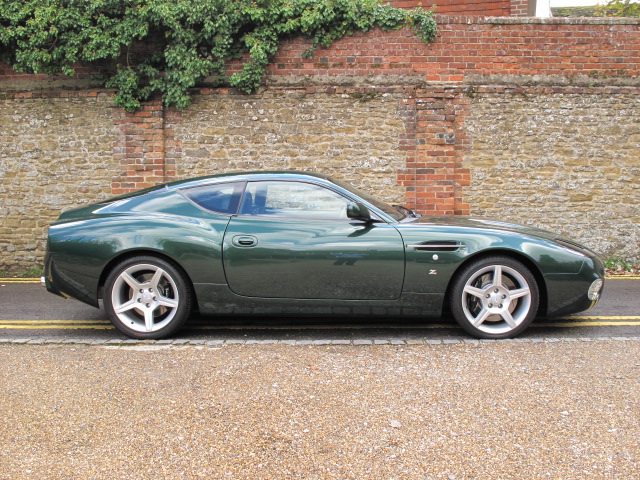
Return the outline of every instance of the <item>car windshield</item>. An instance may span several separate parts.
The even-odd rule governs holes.
[[[371,204],[397,221],[404,221],[408,216],[400,210],[354,187],[353,186],[336,179],[331,178],[332,182],[350,192],[360,197],[367,202]]]

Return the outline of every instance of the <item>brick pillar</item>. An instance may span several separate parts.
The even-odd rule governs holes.
[[[406,205],[413,207],[417,205],[416,188],[416,157],[417,151],[416,128],[416,111],[415,92],[412,92],[400,101],[398,108],[398,113],[404,121],[405,129],[405,133],[399,136],[399,147],[401,151],[405,152],[406,157],[406,167],[398,172],[397,180],[399,185],[404,186],[406,191],[405,200]]]
[[[120,126],[120,138],[114,147],[114,158],[119,160],[121,167],[120,175],[112,179],[111,189],[114,195],[126,193],[165,182],[167,177],[165,162],[164,121],[164,109],[160,100],[149,102],[143,105],[138,111],[131,113],[119,109],[115,109],[114,123]]]
[[[471,169],[463,167],[464,155],[471,145],[471,139],[465,124],[465,120],[468,114],[471,103],[471,98],[464,89],[460,90],[459,89],[452,99],[453,109],[455,113],[455,119],[451,128],[455,134],[455,157],[453,177],[454,191],[454,214],[459,215],[470,215],[470,205],[464,202],[463,193],[464,187],[470,186],[471,182]]]
[[[177,170],[176,161],[182,158],[182,142],[176,136],[176,127],[182,120],[182,109],[178,109],[174,107],[165,108],[164,127],[165,165],[165,181],[169,182],[177,179]]]
[[[402,183],[407,189],[407,203],[413,206],[420,213],[438,215],[469,214],[469,205],[463,203],[462,188],[470,183],[470,171],[462,168],[463,150],[467,144],[467,138],[462,129],[463,119],[467,109],[468,101],[460,92],[442,86],[417,90],[413,102],[415,110],[415,120],[406,124],[409,131],[415,124],[414,149],[407,157],[407,169],[402,172]]]
[[[421,213],[432,215],[468,215],[471,207],[463,201],[463,187],[470,185],[470,170],[463,168],[463,154],[470,140],[464,130],[464,119],[471,101],[461,88],[434,87],[413,91],[400,101],[398,111],[405,124],[405,133],[399,137],[400,149],[406,153],[406,167],[398,172],[398,183],[406,188],[406,204]]]

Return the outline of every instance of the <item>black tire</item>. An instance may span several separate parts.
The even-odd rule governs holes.
[[[193,295],[186,274],[177,266],[163,259],[151,256],[137,256],[123,261],[110,272],[105,282],[104,305],[107,315],[116,328],[129,337],[137,339],[158,339],[165,338],[179,330],[191,314]]]
[[[527,267],[520,262],[508,257],[497,256],[478,259],[466,266],[454,276],[450,296],[451,309],[455,320],[469,334],[477,338],[491,339],[512,338],[523,332],[535,318],[539,303],[539,288],[533,275]]]

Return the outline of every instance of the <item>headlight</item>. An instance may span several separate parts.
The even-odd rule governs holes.
[[[598,300],[604,283],[602,279],[596,279],[591,285],[588,290],[588,296],[589,300],[594,301]]]

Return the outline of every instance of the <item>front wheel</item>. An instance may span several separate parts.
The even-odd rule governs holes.
[[[105,283],[104,305],[107,314],[116,328],[129,337],[140,339],[159,339],[169,336],[180,328],[191,314],[192,295],[184,273],[177,267],[161,258],[142,256],[128,259],[117,265],[108,276]]]
[[[496,339],[514,337],[526,329],[536,315],[539,302],[539,292],[537,282],[527,267],[520,262],[507,257],[491,257],[478,260],[468,265],[454,277],[450,301],[453,315],[458,324],[467,332],[477,338]]]

